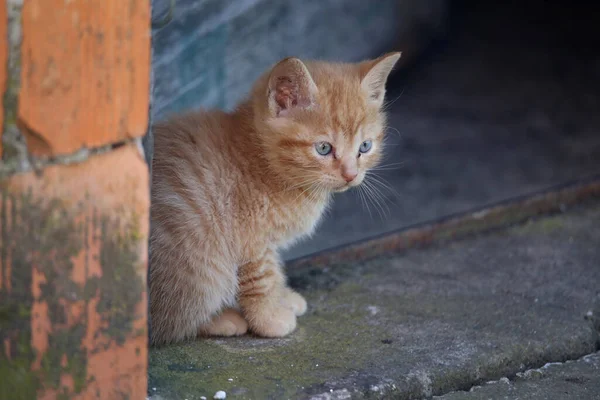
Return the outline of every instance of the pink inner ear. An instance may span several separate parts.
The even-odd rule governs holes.
[[[279,77],[277,82],[276,89],[275,99],[277,103],[281,110],[287,110],[298,105],[298,86],[294,84],[290,78],[285,76],[283,77]]]
[[[309,89],[301,87],[300,83],[288,76],[281,76],[276,79],[275,92],[273,97],[277,105],[277,115],[282,116],[286,114],[294,108],[309,108],[312,104],[312,100],[309,93],[305,93]]]

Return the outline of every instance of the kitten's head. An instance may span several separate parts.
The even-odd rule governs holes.
[[[389,74],[400,57],[400,53],[392,53],[376,59],[356,64],[336,64],[320,62],[303,62],[296,58],[287,58],[279,62],[257,83],[252,99],[255,112],[255,123],[260,135],[265,152],[273,171],[293,187],[308,187],[313,186],[331,191],[344,191],[361,183],[367,171],[381,161],[385,124],[385,115],[382,109],[385,95],[385,84]]]

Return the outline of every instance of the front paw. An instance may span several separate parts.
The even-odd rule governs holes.
[[[212,321],[199,327],[198,332],[199,336],[217,336],[226,337],[243,335],[247,332],[248,324],[237,310],[231,309],[226,309],[219,315],[213,317]]]
[[[289,308],[294,312],[296,316],[301,316],[306,312],[307,308],[307,303],[303,296],[291,289],[286,287],[282,295],[282,300],[283,304]]]
[[[283,337],[294,331],[296,327],[296,315],[292,309],[288,307],[280,305],[269,304],[267,305],[258,306],[251,310],[246,310],[245,315],[251,331],[258,336],[274,338]]]

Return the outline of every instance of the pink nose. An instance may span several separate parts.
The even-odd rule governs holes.
[[[342,176],[345,180],[348,183],[352,181],[356,178],[358,174],[357,171],[350,170],[350,171],[347,170],[342,172]]]

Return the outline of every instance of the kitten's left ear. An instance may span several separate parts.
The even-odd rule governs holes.
[[[310,73],[304,63],[297,58],[290,57],[281,61],[273,67],[269,77],[268,86],[268,104],[271,114],[275,117],[284,116],[294,109],[309,108],[315,104],[315,99],[318,89]]]
[[[362,77],[361,86],[371,102],[380,107],[383,103],[385,95],[385,86],[389,75],[395,65],[401,56],[401,52],[396,52],[387,54],[377,59],[360,64],[361,75]]]

